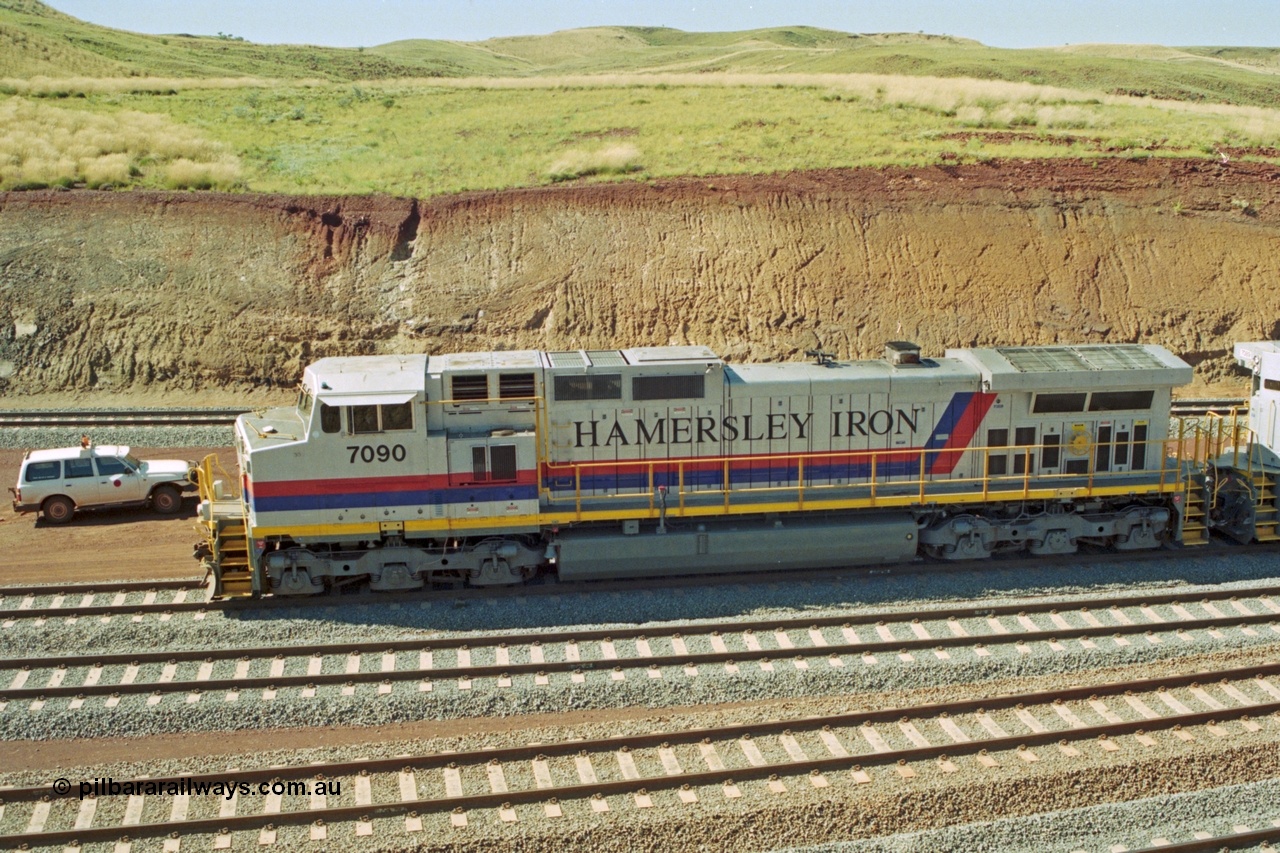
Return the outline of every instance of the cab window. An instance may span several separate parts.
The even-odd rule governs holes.
[[[304,388],[300,390],[297,405],[297,410],[303,423],[309,423],[311,418],[314,401],[310,391]]]
[[[362,434],[413,429],[413,414],[411,401],[400,404],[393,404],[358,406],[352,406],[349,410],[350,429],[353,434]]]
[[[413,428],[412,405],[409,401],[401,404],[385,404],[381,406],[382,427],[384,431],[409,430]]]
[[[379,433],[378,414],[378,407],[374,405],[365,405],[363,406],[353,406],[349,408],[350,429],[353,434]]]
[[[335,406],[331,406],[322,402],[320,405],[320,419],[322,432],[329,434],[339,433],[341,429],[341,409]]]
[[[32,462],[26,467],[25,479],[27,483],[58,479],[61,475],[61,463],[57,461]]]

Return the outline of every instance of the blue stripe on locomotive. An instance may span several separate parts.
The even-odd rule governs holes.
[[[316,511],[366,508],[518,501],[538,499],[537,485],[503,485],[499,486],[468,486],[446,489],[372,492],[263,497],[251,496],[250,501],[254,511],[259,513]]]

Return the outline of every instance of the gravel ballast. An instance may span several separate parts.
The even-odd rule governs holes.
[[[599,643],[583,643],[584,680],[576,684],[567,673],[554,674],[544,686],[531,675],[514,675],[511,687],[498,687],[494,678],[475,679],[467,690],[455,679],[436,679],[425,693],[416,680],[394,682],[389,692],[379,693],[377,684],[360,684],[346,696],[341,685],[319,686],[314,697],[303,697],[301,687],[282,688],[270,699],[260,690],[246,690],[232,703],[218,690],[189,703],[184,693],[123,695],[113,708],[98,697],[71,711],[69,698],[52,698],[34,711],[29,701],[11,702],[0,717],[0,738],[40,739],[65,737],[304,726],[369,726],[413,720],[516,715],[627,707],[653,708],[839,695],[867,696],[891,690],[954,684],[981,684],[1021,677],[1066,676],[1103,667],[1141,667],[1203,654],[1273,649],[1280,636],[1266,625],[1248,634],[1234,626],[1220,631],[1192,630],[1190,643],[1156,624],[1157,644],[1139,633],[1124,646],[1102,637],[1089,649],[1064,632],[1061,652],[1037,642],[1026,651],[988,639],[988,656],[978,656],[971,648],[953,649],[946,661],[923,649],[904,660],[897,654],[880,654],[872,665],[848,654],[845,667],[831,667],[822,656],[810,657],[806,670],[794,666],[795,650],[771,650],[772,671],[763,671],[757,662],[763,654],[743,655],[737,674],[717,665],[702,665],[693,678],[680,667],[663,667],[660,678],[648,677],[643,667],[625,668],[625,681],[613,678],[613,663],[599,661]],[[1167,592],[1175,584],[1217,577],[1242,587],[1252,580],[1275,577],[1279,557],[1240,556],[1225,566],[1220,559],[1202,559],[1063,571],[975,572],[844,578],[790,585],[775,582],[631,593],[580,591],[549,596],[452,600],[396,606],[359,605],[211,614],[201,621],[180,612],[169,620],[85,617],[72,624],[56,617],[41,627],[19,622],[4,631],[9,654],[127,653],[132,649],[191,649],[271,644],[304,655],[309,644],[440,638],[459,632],[527,630],[536,637],[538,627],[597,629],[627,625],[675,626],[690,637],[690,651],[701,650],[691,618],[801,617],[908,607],[940,607],[960,600],[1007,604],[1048,594],[1067,595],[1140,587]],[[477,649],[473,665],[492,663],[492,651]],[[1191,602],[1203,586],[1178,586]],[[379,654],[367,654],[361,669],[377,667]],[[224,660],[214,677],[227,677],[234,663]],[[101,682],[119,681],[120,673],[109,666]],[[65,683],[74,685],[84,672],[68,672]]]
[[[232,426],[215,426],[97,427],[92,425],[83,427],[37,427],[0,430],[0,448],[19,450],[46,448],[73,447],[79,445],[82,435],[89,434],[97,445],[123,445],[140,448],[207,447],[231,447],[234,441],[234,432]]]
[[[1206,832],[1216,836],[1233,834],[1239,826],[1259,830],[1272,826],[1280,817],[1280,780],[1271,780],[1098,806],[1042,813],[1027,817],[973,823],[940,830],[910,833],[864,841],[785,848],[785,853],[916,853],[920,851],[970,851],[974,853],[1013,853],[1019,851],[1042,853],[1073,853],[1077,851],[1108,853],[1118,844],[1127,849],[1157,846],[1160,839],[1175,843],[1192,840],[1194,832]]]

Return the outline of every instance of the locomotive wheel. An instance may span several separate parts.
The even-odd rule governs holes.
[[[74,514],[74,503],[68,498],[64,496],[55,496],[47,499],[43,504],[41,508],[44,519],[51,524],[64,524],[70,521]]]
[[[172,486],[161,485],[152,492],[151,501],[153,509],[158,513],[164,515],[174,514],[180,511],[182,502],[181,493]]]

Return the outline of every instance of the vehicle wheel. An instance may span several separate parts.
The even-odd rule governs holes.
[[[68,498],[64,496],[56,496],[48,498],[43,504],[41,508],[44,519],[51,524],[63,524],[68,522],[72,519],[75,510],[74,503]]]
[[[182,500],[180,492],[172,486],[163,485],[158,487],[152,492],[151,499],[152,507],[157,513],[166,515],[177,513],[181,508]]]

